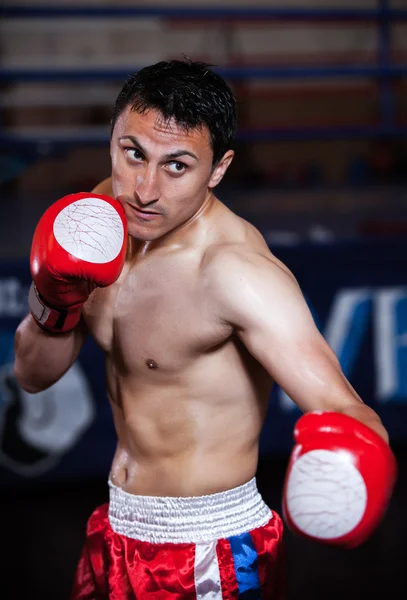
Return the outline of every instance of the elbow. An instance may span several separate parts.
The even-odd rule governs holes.
[[[38,386],[33,385],[30,383],[26,382],[22,382],[19,380],[18,382],[21,388],[26,392],[30,394],[36,394],[44,390],[45,388]]]
[[[28,393],[33,394],[38,393],[49,387],[48,385],[40,385],[40,382],[34,380],[27,377],[27,373],[20,369],[18,363],[14,363],[14,370],[13,368],[15,378],[17,382],[21,389]]]

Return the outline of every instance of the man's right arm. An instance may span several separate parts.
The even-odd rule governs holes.
[[[21,387],[29,393],[37,393],[49,387],[59,380],[74,363],[88,334],[86,326],[82,319],[71,332],[59,334],[48,333],[37,325],[29,313],[20,324],[15,335],[15,354],[14,369],[15,375]]]
[[[38,392],[47,388],[60,379],[75,361],[88,334],[86,326],[82,318],[82,309],[92,291],[97,287],[106,287],[114,283],[120,274],[125,260],[127,236],[127,224],[124,212],[120,204],[109,196],[101,194],[98,185],[95,192],[68,195],[51,205],[41,218],[34,233],[30,256],[30,267],[33,280],[29,295],[30,314],[20,323],[15,335],[15,358],[14,369],[16,377],[22,388],[31,393]],[[103,189],[107,187],[106,182],[102,182]]]

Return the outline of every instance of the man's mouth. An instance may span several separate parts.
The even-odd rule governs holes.
[[[153,211],[141,209],[132,205],[130,205],[131,208],[136,215],[140,218],[145,220],[149,220],[160,215],[160,213]]]

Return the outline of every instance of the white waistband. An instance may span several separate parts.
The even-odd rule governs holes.
[[[198,497],[166,497],[140,496],[127,493],[109,481],[110,494],[109,511],[109,520],[112,528],[115,532],[131,538],[152,543],[195,543],[219,539],[241,534],[265,525],[272,516],[271,510],[267,507],[258,491],[255,478],[247,483],[227,491]]]

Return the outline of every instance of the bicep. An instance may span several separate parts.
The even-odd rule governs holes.
[[[311,331],[302,334],[289,332],[286,336],[282,331],[278,334],[272,329],[254,326],[240,332],[240,337],[249,351],[268,372],[274,380],[287,394],[302,411],[317,410],[340,410],[360,399],[344,375],[337,358],[319,332]]]
[[[336,356],[319,331],[297,282],[291,274],[270,261],[260,261],[251,265],[243,266],[240,279],[240,286],[228,286],[229,304],[230,312],[237,334],[250,352],[280,386],[304,412],[317,409],[338,410],[360,399],[345,377]]]

